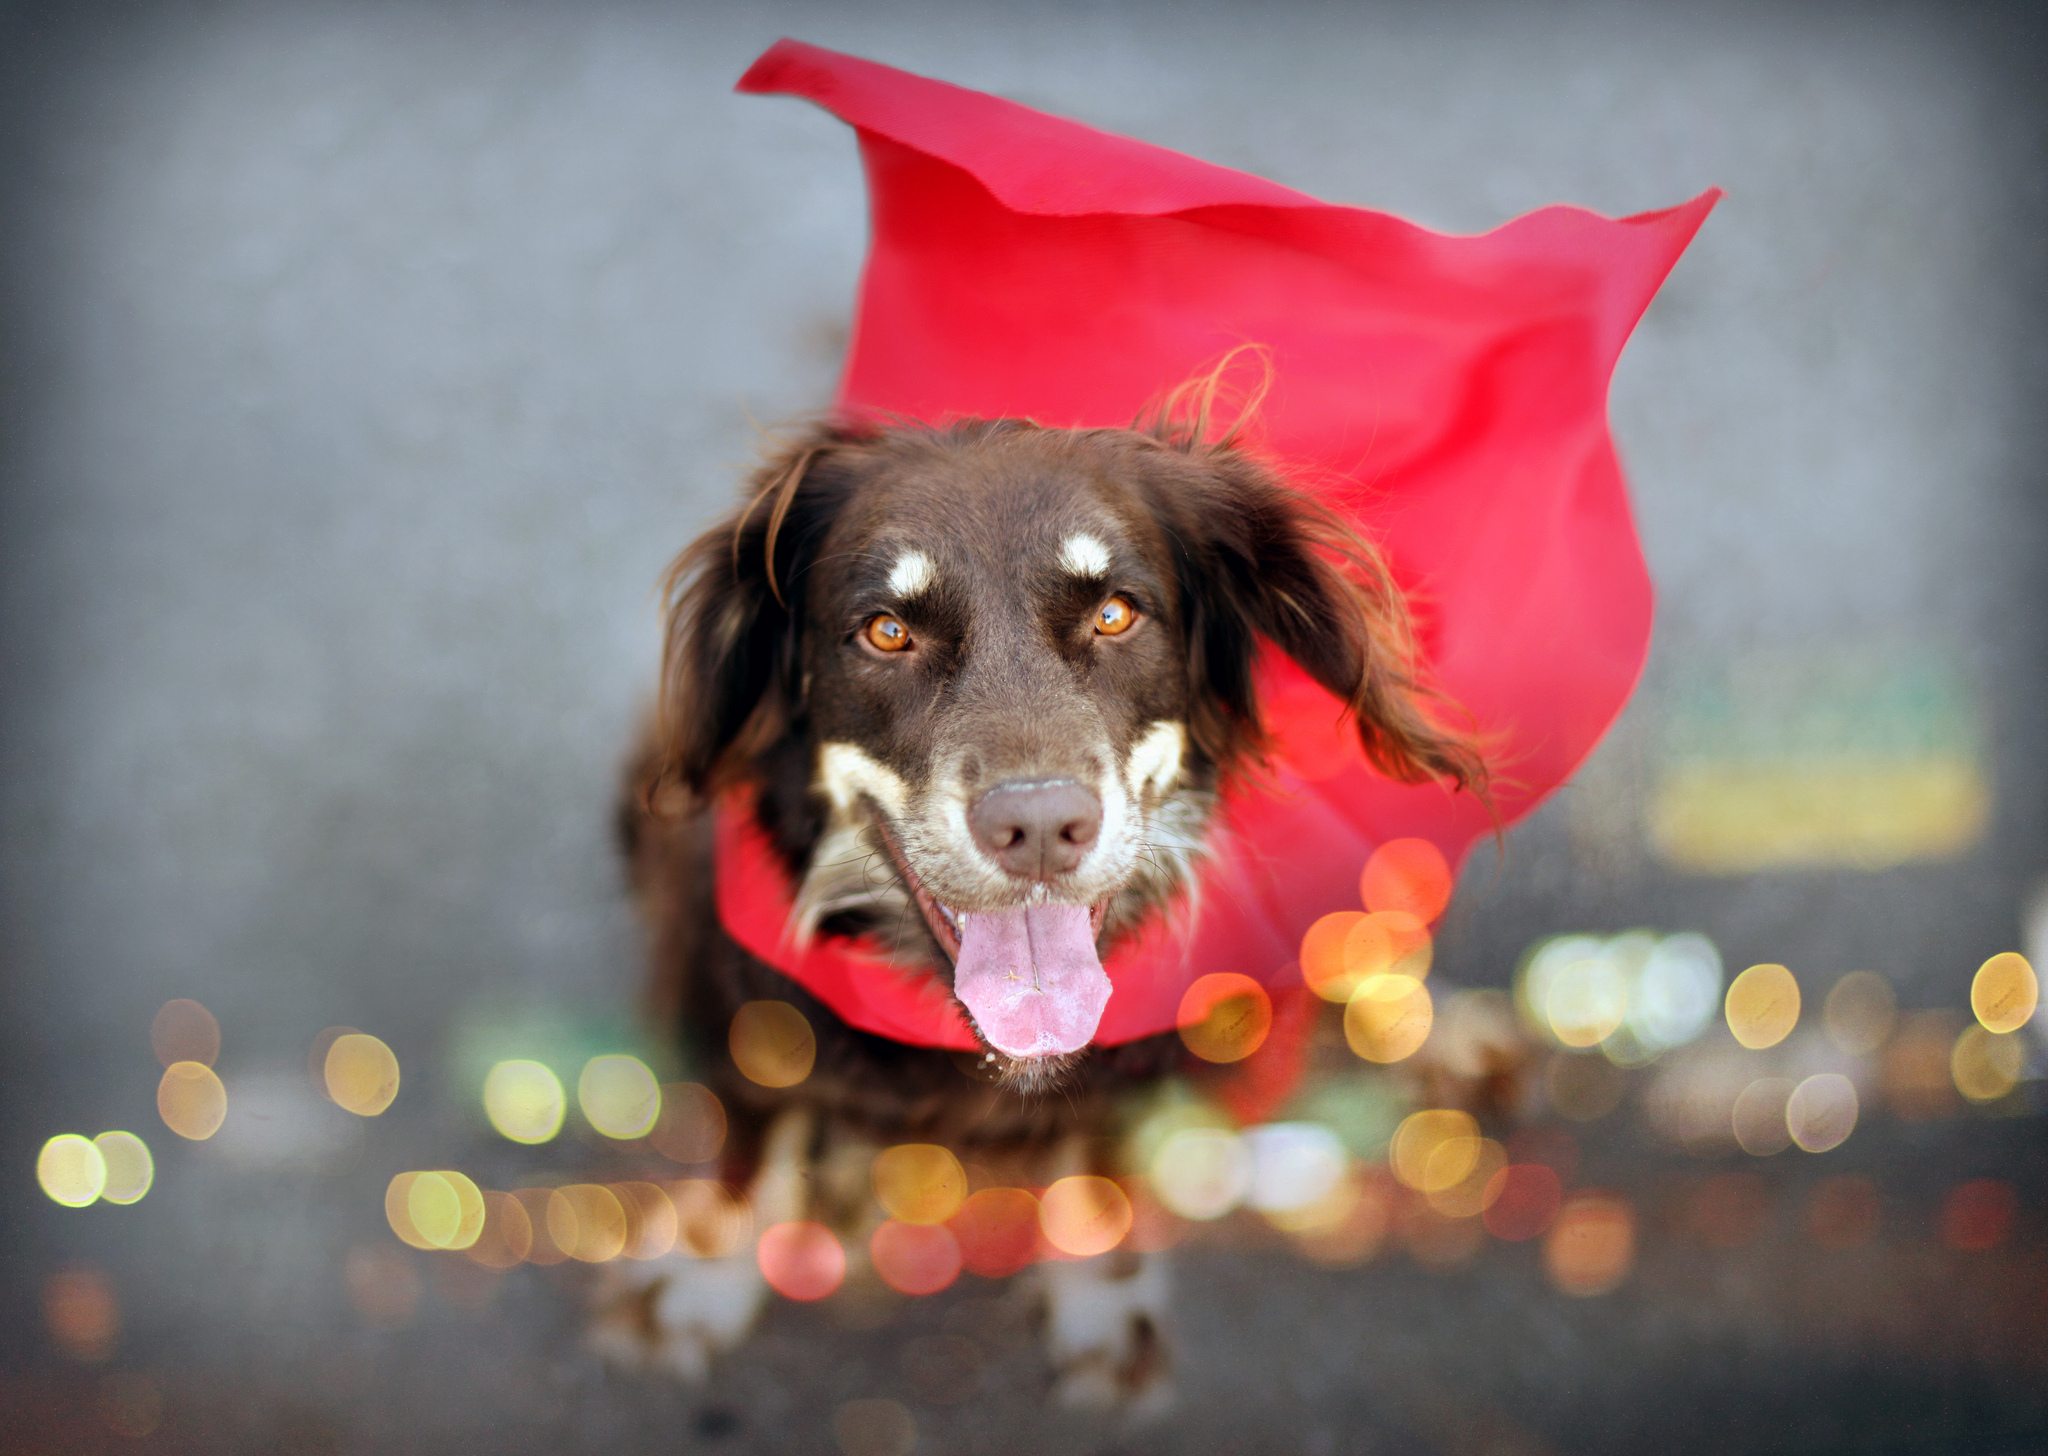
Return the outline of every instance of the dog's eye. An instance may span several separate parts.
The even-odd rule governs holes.
[[[887,653],[901,652],[912,645],[912,637],[906,625],[893,615],[880,614],[870,620],[864,630],[864,635],[869,644],[877,650]]]
[[[1137,621],[1137,610],[1128,600],[1120,596],[1113,596],[1100,606],[1095,617],[1095,629],[1098,634],[1110,636],[1120,635],[1128,631]]]

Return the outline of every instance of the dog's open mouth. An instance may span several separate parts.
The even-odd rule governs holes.
[[[959,911],[932,897],[884,826],[880,835],[903,881],[911,889],[933,935],[954,965],[954,991],[989,1044],[1012,1058],[1044,1057],[1081,1051],[1092,1040],[1113,986],[1102,967],[1097,942],[1108,901],[1089,905],[1042,903],[984,912]]]

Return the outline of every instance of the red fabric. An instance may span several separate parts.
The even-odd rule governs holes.
[[[1049,426],[1126,426],[1151,402],[1244,343],[1262,347],[1275,373],[1260,419],[1261,449],[1379,541],[1417,613],[1421,644],[1437,680],[1490,738],[1500,816],[1514,822],[1572,774],[1627,702],[1647,652],[1652,596],[1605,417],[1610,371],[1634,324],[1720,194],[1712,190],[1676,208],[1614,220],[1573,207],[1549,206],[1477,237],[1442,236],[1383,213],[1327,204],[1273,183],[884,66],[784,39],[757,60],[737,89],[806,96],[856,127],[869,179],[874,232],[839,403],[848,411],[920,418],[1027,416]],[[1336,701],[1272,652],[1261,666],[1262,707],[1282,746],[1276,785],[1227,799],[1194,920],[1162,921],[1105,962],[1115,987],[1096,1039],[1109,1045],[1170,1029],[1185,985],[1205,970],[1240,970],[1280,990],[1297,983],[1296,947],[1315,917],[1356,905],[1358,874],[1374,845],[1402,835],[1431,839],[1454,865],[1492,824],[1472,797],[1388,781],[1368,768]],[[791,886],[730,804],[720,826],[719,905],[739,943],[800,981],[849,1023],[905,1042],[972,1046],[959,1014],[930,982],[839,940],[797,949],[786,939]]]

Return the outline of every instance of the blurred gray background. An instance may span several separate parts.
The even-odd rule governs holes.
[[[283,3],[10,5],[0,20],[0,1107],[0,1350],[14,1426],[44,1450],[819,1450],[837,1400],[898,1393],[879,1338],[785,1305],[711,1396],[610,1377],[574,1348],[575,1290],[524,1270],[483,1316],[435,1290],[404,1330],[376,1330],[345,1297],[344,1249],[384,1237],[378,1194],[392,1169],[510,1157],[476,1131],[459,1044],[481,1017],[630,1017],[640,952],[608,835],[619,762],[650,697],[659,570],[729,498],[758,434],[830,399],[864,243],[864,193],[850,131],[800,102],[729,94],[749,60],[782,33],[874,57],[1445,230],[1477,231],[1554,200],[1622,215],[1728,189],[1621,360],[1612,411],[1661,605],[1646,689],[1578,785],[1470,867],[1438,959],[1445,976],[1499,986],[1538,935],[1644,924],[1709,932],[1734,966],[1777,959],[1804,975],[1879,968],[1910,1005],[1954,1005],[1984,956],[2020,944],[2022,902],[2048,874],[2048,497],[2043,488],[2044,44],[2031,7],[1851,6],[436,5],[294,0]],[[1272,1255],[1213,1256],[1188,1277],[1184,1415],[1155,1432],[1043,1422],[1028,1357],[988,1401],[921,1417],[922,1449],[1268,1450],[1873,1449],[1874,1430],[1915,1449],[2025,1450],[2045,1411],[2023,1378],[2043,1352],[1961,1347],[1924,1322],[1888,1365],[1872,1356],[1800,1376],[1813,1331],[1767,1305],[1768,1266],[1686,1314],[1644,1291],[1564,1307],[1520,1267],[1462,1280],[1383,1263],[1333,1277]],[[1701,876],[1659,865],[1644,835],[1662,705],[1687,681],[1763,655],[1798,662],[1874,653],[1942,663],[1970,704],[1995,802],[1986,835],[1965,855],[1893,868]],[[405,1066],[401,1107],[300,1161],[177,1145],[154,1116],[149,1018],[174,995],[203,1000],[224,1027],[223,1075],[292,1080],[322,1026],[375,1030]],[[78,1261],[110,1270],[125,1328],[113,1365],[162,1380],[167,1416],[146,1441],[111,1436],[92,1414],[97,1374],[51,1352],[37,1304],[48,1271]],[[27,1173],[51,1132],[131,1126],[159,1149],[159,1187],[135,1208],[57,1209]],[[1981,1144],[2038,1171],[2037,1119],[1921,1148],[1960,1167]],[[1933,1301],[1941,1275],[1889,1271]]]

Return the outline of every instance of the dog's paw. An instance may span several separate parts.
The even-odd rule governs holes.
[[[1167,1262],[1163,1255],[1116,1252],[1074,1262],[1056,1261],[1038,1266],[1046,1292],[1048,1351],[1055,1368],[1053,1399],[1066,1408],[1120,1413],[1130,1419],[1145,1420],[1164,1415],[1175,1400],[1164,1330],[1170,1289]]]
[[[595,1301],[597,1310],[586,1335],[588,1345],[609,1363],[623,1369],[664,1373],[694,1383],[705,1379],[716,1356],[740,1343],[746,1336],[765,1298],[766,1284],[750,1252],[711,1259],[672,1254],[642,1264],[607,1264]]]

